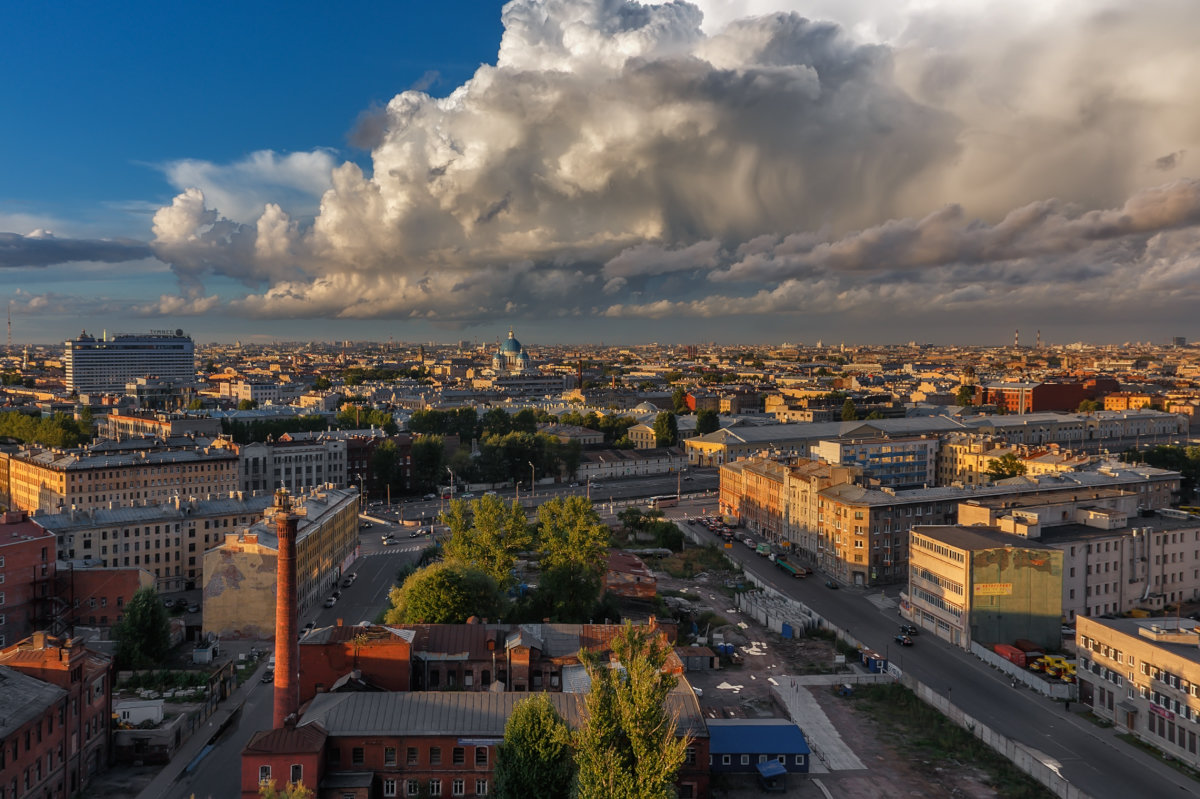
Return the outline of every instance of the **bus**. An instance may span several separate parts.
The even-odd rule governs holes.
[[[650,508],[660,510],[666,508],[677,506],[679,501],[678,495],[663,495],[651,497],[648,504]]]

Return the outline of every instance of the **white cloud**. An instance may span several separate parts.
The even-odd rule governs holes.
[[[174,267],[190,297],[202,297],[207,274],[235,278],[254,288],[235,308],[262,316],[408,317],[472,323],[508,315],[596,314],[649,318],[874,309],[877,318],[936,307],[981,307],[989,296],[1043,304],[1081,282],[1097,307],[1113,307],[1135,287],[1170,287],[1171,297],[1190,296],[1195,257],[1183,247],[1200,222],[1187,152],[1200,146],[1200,118],[1186,78],[1200,70],[1200,53],[1191,42],[1200,7],[1177,0],[995,3],[912,0],[888,4],[851,0],[708,2],[669,3],[645,6],[621,0],[515,0],[506,6],[498,59],[443,99],[405,90],[371,121],[371,170],[335,161],[327,151],[282,156],[266,151],[229,166],[181,160],[167,170],[182,193],[154,216],[155,252]]]

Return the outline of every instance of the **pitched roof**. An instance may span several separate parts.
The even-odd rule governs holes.
[[[293,727],[284,727],[256,732],[250,739],[242,751],[268,754],[321,753],[328,734],[325,728],[319,723],[307,722]]]
[[[0,738],[5,738],[18,730],[32,720],[41,716],[51,704],[67,695],[64,689],[11,668],[0,665]]]

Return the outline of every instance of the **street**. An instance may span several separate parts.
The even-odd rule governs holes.
[[[830,590],[819,572],[806,580],[786,576],[766,559],[741,546],[723,551],[750,572],[788,596],[803,603],[880,653],[893,658],[900,669],[947,696],[962,711],[1031,749],[1040,760],[1055,767],[1064,778],[1096,799],[1126,799],[1132,796],[1188,796],[1197,794],[1197,784],[1138,749],[1116,738],[1114,730],[1097,727],[1079,715],[1065,712],[1063,705],[1026,689],[1014,689],[1005,676],[993,670],[966,651],[937,638],[932,632],[923,629],[911,648],[891,645],[901,620],[895,601],[902,586],[889,586],[886,591],[846,588]],[[704,541],[721,545],[719,538],[697,524],[690,527]],[[670,514],[682,521],[685,510],[693,519],[699,508],[682,505]]]

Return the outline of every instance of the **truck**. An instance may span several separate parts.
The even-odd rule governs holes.
[[[776,565],[784,572],[796,578],[807,577],[807,570],[802,567],[797,567],[779,556],[775,561]]]
[[[760,556],[765,557],[771,554],[771,548],[769,544],[765,543],[758,543],[755,549],[756,554]]]

